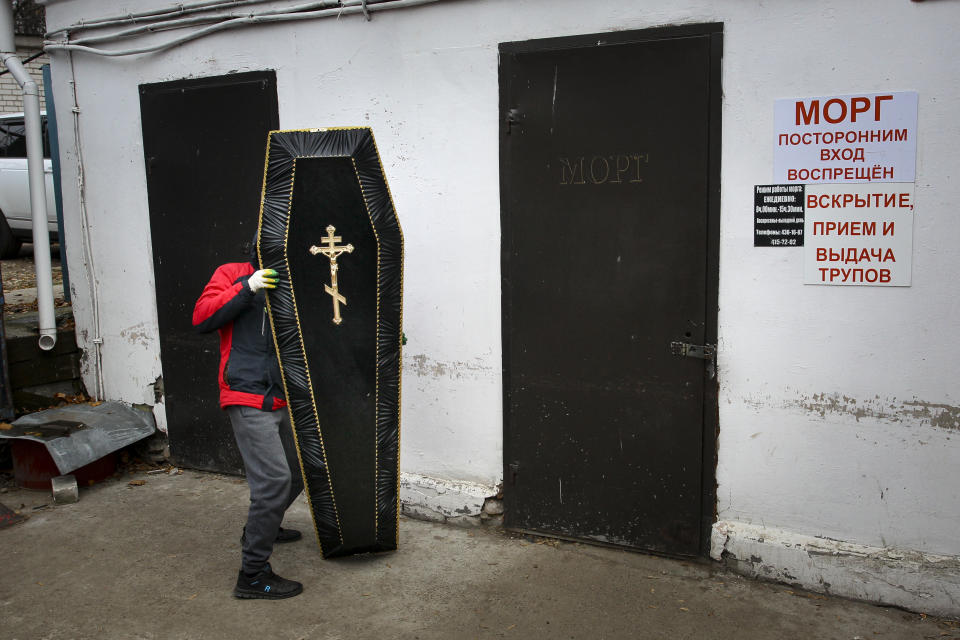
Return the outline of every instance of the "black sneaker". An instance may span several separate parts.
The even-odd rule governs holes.
[[[280,543],[284,543],[293,542],[300,539],[302,535],[300,531],[293,529],[285,529],[280,527],[275,542]]]
[[[300,531],[293,529],[285,529],[281,527],[278,531],[277,537],[275,539],[275,543],[286,543],[293,542],[300,539],[302,535]],[[241,544],[245,542],[245,527],[244,527],[241,538]]]
[[[273,573],[270,565],[266,564],[262,570],[252,577],[248,577],[241,569],[239,573],[237,582],[233,595],[238,598],[249,599],[280,599],[292,597],[301,593],[303,589],[301,583],[283,578]]]

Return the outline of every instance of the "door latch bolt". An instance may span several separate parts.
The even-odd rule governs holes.
[[[716,347],[713,345],[698,345],[681,342],[671,342],[671,351],[673,355],[684,357],[689,357],[710,360],[714,359],[716,352]]]

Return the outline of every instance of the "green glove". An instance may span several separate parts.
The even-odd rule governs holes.
[[[276,271],[272,269],[257,270],[248,278],[248,285],[252,293],[256,293],[260,289],[274,289],[279,279]]]

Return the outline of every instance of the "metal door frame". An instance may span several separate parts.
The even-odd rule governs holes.
[[[719,269],[721,130],[722,91],[721,82],[723,33],[723,23],[701,24],[571,36],[503,43],[498,46],[500,55],[640,43],[669,39],[706,36],[710,38],[710,50],[708,150],[708,198],[707,213],[705,340],[708,344],[717,344]],[[514,458],[509,435],[512,428],[510,417],[510,370],[509,366],[511,307],[507,294],[511,275],[509,259],[513,236],[509,222],[507,195],[511,190],[508,156],[503,131],[507,125],[508,81],[501,65],[499,69],[499,120],[500,124],[501,274],[503,412],[503,476],[505,492],[509,492],[510,460]],[[717,440],[719,435],[718,390],[719,367],[713,379],[709,377],[708,368],[704,366],[704,384],[702,418],[700,529],[700,556],[709,557],[711,529],[716,517],[716,494]]]

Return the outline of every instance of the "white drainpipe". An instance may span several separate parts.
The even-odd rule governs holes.
[[[31,204],[34,258],[36,277],[39,324],[39,347],[45,351],[53,349],[56,343],[56,332],[49,236],[48,230],[43,157],[39,89],[16,54],[14,23],[12,5],[8,0],[0,0],[0,55],[5,65],[22,89],[26,131],[28,178]]]

